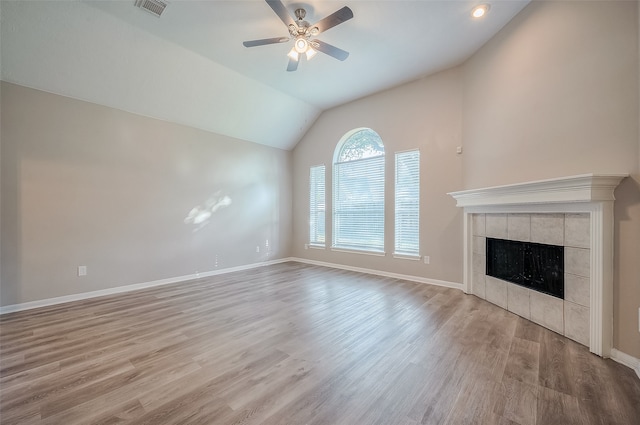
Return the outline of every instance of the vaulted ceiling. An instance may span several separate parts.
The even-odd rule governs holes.
[[[295,2],[283,0],[290,13],[300,6],[307,11],[306,20],[312,24],[344,6],[353,9],[354,18],[321,34],[319,39],[350,52],[350,56],[343,62],[320,53],[310,61],[302,60],[296,72],[286,72],[290,42],[250,48],[243,47],[242,41],[288,35],[286,27],[264,0],[204,1],[172,0],[159,18],[134,6],[134,1],[23,1],[1,1],[1,58],[0,67],[3,80],[144,115],[179,123],[248,141],[285,149],[292,149],[323,110],[462,63],[492,37],[524,7],[530,0],[491,0],[489,14],[481,20],[471,19],[470,12],[480,1],[456,0],[390,0],[384,1],[348,0]]]

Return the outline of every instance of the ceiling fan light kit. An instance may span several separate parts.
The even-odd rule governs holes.
[[[284,5],[280,0],[266,0],[267,3],[287,27],[290,37],[276,37],[272,38],[247,41],[243,42],[244,47],[254,47],[264,45],[288,42],[290,40],[294,40],[294,45],[287,55],[289,58],[289,63],[287,67],[287,71],[296,71],[301,54],[305,54],[307,61],[314,57],[318,51],[319,51],[343,62],[348,57],[349,53],[343,50],[329,44],[316,39],[312,40],[311,38],[352,18],[353,14],[352,10],[346,6],[321,20],[314,25],[311,25],[305,20],[306,12],[303,8],[297,8],[294,12],[297,21],[294,21]]]
[[[302,37],[297,37],[294,46],[295,50],[299,53],[305,53],[309,47],[309,43],[306,39]]]

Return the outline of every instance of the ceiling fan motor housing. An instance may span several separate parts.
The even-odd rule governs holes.
[[[295,17],[296,17],[298,21],[302,21],[305,17],[306,16],[306,12],[305,9],[301,8],[299,8],[294,11]]]
[[[304,20],[306,13],[305,9],[299,8],[294,11],[294,13],[297,19],[297,27],[294,25],[290,25],[289,28],[290,32],[293,37],[305,36],[307,38],[318,35],[320,31],[318,27],[310,27],[310,23]]]

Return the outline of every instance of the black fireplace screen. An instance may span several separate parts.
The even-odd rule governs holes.
[[[488,275],[564,299],[564,247],[560,246],[487,238],[486,243],[486,266]]]

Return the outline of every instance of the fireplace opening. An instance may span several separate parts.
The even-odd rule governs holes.
[[[564,246],[559,246],[490,238],[486,238],[486,274],[504,280],[563,299],[564,299]]]

